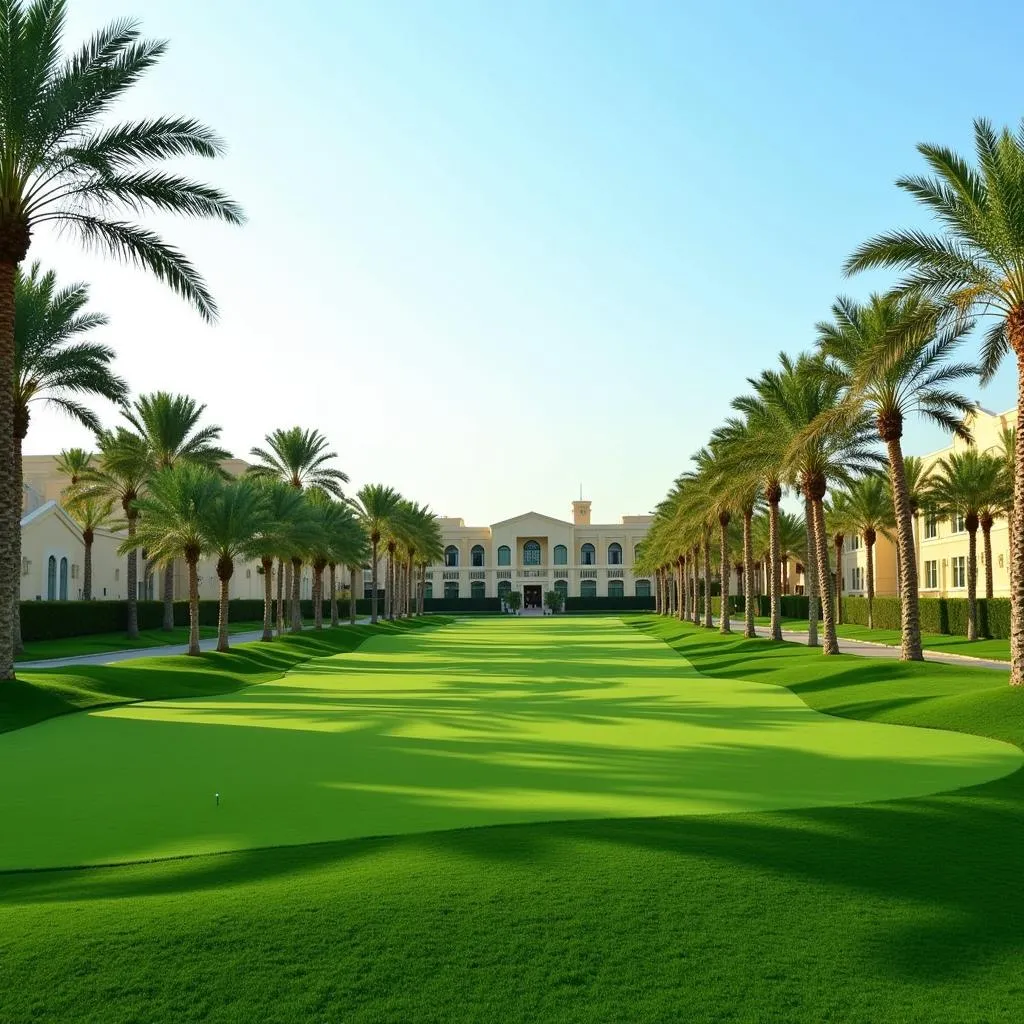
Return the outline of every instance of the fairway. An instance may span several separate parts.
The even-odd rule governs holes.
[[[0,869],[107,863],[359,837],[543,820],[704,814],[847,804],[940,792],[999,778],[1021,766],[1021,752],[1010,745],[970,735],[833,718],[809,709],[796,695],[778,686],[702,676],[671,648],[614,618],[466,619],[448,627],[373,638],[356,651],[314,661],[279,680],[221,697],[138,704],[60,718],[0,736],[0,773],[9,782],[0,792]]]

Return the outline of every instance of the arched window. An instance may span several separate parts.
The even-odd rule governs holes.
[[[503,603],[507,603],[508,597],[511,591],[512,583],[508,580],[502,580],[498,582],[497,589],[498,597]]]
[[[633,552],[633,558],[635,563],[639,559],[640,555],[640,544],[636,544],[638,545],[634,545]]]
[[[485,563],[485,555],[484,548],[478,544],[472,547],[471,552],[471,566],[478,567],[483,567]]]
[[[444,584],[444,599],[457,599],[459,596],[459,583],[456,581],[446,581]]]
[[[505,545],[501,545],[497,550],[497,566],[509,566],[511,563],[511,551],[509,546]]]
[[[608,557],[607,564],[612,565],[622,565],[622,546],[615,541],[608,546]]]
[[[48,559],[47,568],[47,600],[51,601],[56,599],[57,589],[57,564],[55,556],[50,555]]]
[[[583,580],[580,584],[580,596],[583,598],[593,598],[597,596],[597,585],[595,580]]]
[[[614,599],[620,599],[624,597],[624,585],[622,580],[615,579],[617,580],[609,580],[608,585],[608,597]]]
[[[650,598],[651,594],[651,585],[649,580],[644,579],[636,580],[635,587],[635,595],[639,598]]]
[[[565,545],[559,544],[553,548],[553,565],[567,565],[567,549]]]
[[[459,563],[459,553],[458,548],[452,545],[450,545],[444,549],[444,564],[448,567],[458,567]]]
[[[60,561],[59,570],[59,600],[64,601],[68,600],[68,580],[69,566],[67,557],[62,557]]]
[[[596,554],[594,545],[590,543],[585,543],[581,546],[580,553],[580,564],[585,565],[594,565],[596,561]]]
[[[473,581],[471,584],[471,597],[475,600],[482,600],[485,596],[485,583],[482,581]]]
[[[567,581],[563,579],[555,580],[554,587],[555,592],[558,593],[564,606],[564,604],[568,594],[568,585]]]
[[[425,585],[424,590],[424,600],[433,600],[433,587],[432,582],[427,581]]]
[[[528,540],[523,547],[523,565],[541,565],[541,546],[536,540]]]

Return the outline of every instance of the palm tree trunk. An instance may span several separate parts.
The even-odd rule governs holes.
[[[660,616],[662,612],[661,575],[661,570],[657,569],[654,574],[655,584],[655,614]]]
[[[417,603],[415,566],[414,559],[411,556],[408,563],[407,584],[407,616],[414,617],[418,612]]]
[[[317,565],[313,565],[313,572],[312,593],[314,616],[314,629],[321,632],[323,628],[323,602],[322,597],[323,575],[323,569]]]
[[[870,630],[874,629],[873,620],[874,578],[873,549],[874,541],[865,537],[866,558],[867,594],[868,628]]]
[[[901,659],[922,661],[923,657],[920,626],[917,566],[911,511],[900,438],[902,429],[894,426],[887,432],[881,432],[887,448],[890,487],[894,505],[899,556],[900,605],[901,611]]]
[[[336,565],[333,561],[329,567],[329,584],[331,592],[330,605],[331,628],[336,628],[339,624],[339,613],[337,597]]]
[[[378,547],[379,541],[375,540],[371,540],[372,551],[371,578],[372,589],[371,600],[371,624],[376,624],[378,621],[377,600],[378,592]]]
[[[24,647],[22,636],[20,614],[22,545],[21,540],[21,512],[24,486],[23,479],[23,456],[22,452],[23,438],[28,426],[26,420],[23,430],[21,424],[16,422],[13,440],[12,491],[13,496],[11,507],[13,514],[11,541],[13,550],[11,559],[13,570],[10,575],[13,589],[12,598],[12,646],[15,655],[23,653]],[[16,421],[20,420],[21,416],[16,416]]]
[[[356,620],[357,604],[357,593],[356,589],[357,585],[357,569],[350,566],[350,588],[349,617],[350,625],[354,625]]]
[[[127,577],[126,581],[127,595],[127,635],[129,639],[137,639],[139,635],[138,622],[138,552],[135,548],[129,551],[127,559]],[[134,538],[136,531],[136,516],[133,512],[127,516],[127,531],[129,540]]]
[[[804,568],[805,588],[808,598],[808,647],[819,647],[818,626],[819,622],[818,585],[813,527],[813,512],[811,500],[805,497],[805,511],[806,555]]]
[[[301,598],[300,591],[302,560],[297,558],[292,558],[291,598],[291,633],[298,633],[302,632]]]
[[[821,497],[812,497],[814,543],[817,559],[817,576],[821,597],[823,631],[824,635],[823,652],[826,655],[840,654],[833,610],[831,573],[829,563],[829,553],[825,527],[823,502]]]
[[[728,516],[719,516],[720,532],[720,619],[719,632],[724,635],[731,633],[731,628],[729,602],[731,587],[731,567],[729,559],[728,538],[728,526],[730,521]]]
[[[286,573],[284,560],[279,558],[277,571],[276,618],[276,630],[279,638],[284,632],[284,585]]]
[[[16,564],[20,539],[20,520],[22,493],[15,490],[13,449],[15,409],[13,383],[15,378],[14,285],[16,266],[23,253],[5,253],[0,263],[0,379],[6,383],[0,390],[0,573],[9,583],[0,587],[0,679],[15,679],[14,641],[15,590],[10,581],[18,580],[20,597],[20,564]]]
[[[282,609],[278,628],[279,634],[283,634],[286,628],[286,622],[290,622],[292,617],[292,585],[293,569],[291,560],[283,563],[284,581],[284,605]]]
[[[776,490],[769,493],[769,560],[770,633],[772,640],[782,641],[781,619],[780,578],[779,564],[780,560],[779,529],[779,502],[782,494],[776,495]]]
[[[197,562],[190,560],[187,564],[189,592],[189,644],[188,655],[197,657],[200,653],[199,640],[200,636],[199,623],[199,588],[197,566]]]
[[[676,615],[679,621],[683,621],[685,616],[685,592],[684,571],[685,559],[680,555],[676,560],[675,565],[675,573],[677,596]]]
[[[711,546],[709,534],[705,532],[703,543],[703,564],[704,586],[703,617],[703,627],[710,629],[713,625],[712,616],[711,593]]]
[[[217,571],[219,583],[218,636],[217,651],[222,653],[229,651],[229,614],[230,580],[233,573],[233,563],[231,559],[222,558],[218,560]]]
[[[700,550],[699,546],[692,548],[691,555],[692,609],[692,620],[694,625],[699,626],[701,621],[700,616],[700,570],[699,566]]]
[[[264,604],[262,641],[270,642],[273,638],[272,620],[273,616],[273,559],[268,557],[262,557],[261,562],[264,578]]]
[[[968,640],[978,640],[977,615],[977,524],[973,521],[973,517],[969,515],[967,521],[969,539],[968,546],[967,572],[968,612]]]
[[[744,638],[756,638],[754,605],[755,601],[754,590],[755,584],[752,533],[752,527],[753,509],[745,509],[743,517],[744,597]]]
[[[981,517],[981,525],[983,537],[983,554],[985,565],[985,600],[992,600],[994,588],[992,561],[991,530],[993,523],[991,516]]]
[[[842,624],[843,619],[842,614],[842,601],[844,584],[842,567],[843,563],[844,534],[835,534],[834,539],[836,558],[836,572],[835,576],[836,594],[836,615],[837,623]]]
[[[174,591],[173,562],[168,562],[164,569],[163,584],[163,607],[162,632],[172,632],[174,628],[174,616],[173,605]]]
[[[86,530],[83,534],[84,553],[83,566],[83,601],[92,601],[92,555],[94,535],[92,530]]]

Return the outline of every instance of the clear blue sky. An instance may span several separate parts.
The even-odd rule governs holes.
[[[862,295],[887,279],[842,280],[840,265],[853,246],[878,230],[921,221],[914,203],[891,185],[899,174],[921,169],[914,143],[937,140],[968,151],[973,116],[1015,124],[1024,113],[1020,58],[1024,8],[1009,2],[916,2],[686,4],[645,2],[330,2],[323,0],[71,0],[70,43],[119,14],[139,16],[147,34],[170,39],[170,53],[123,108],[122,114],[194,113],[226,136],[230,154],[193,172],[228,188],[247,208],[247,227],[159,225],[205,272],[223,310],[220,324],[209,328],[157,283],[42,235],[32,252],[67,278],[92,282],[95,308],[108,312],[121,371],[136,390],[183,389],[206,401],[230,448],[242,456],[272,428],[298,423],[327,433],[354,485],[382,479],[443,513],[485,524],[529,509],[564,517],[581,484],[600,521],[651,510],[746,382],[783,350],[800,351],[839,291]],[[35,418],[26,450],[41,453],[89,440],[55,413]],[[1015,401],[1011,367],[977,397],[998,411]],[[943,444],[941,435],[913,426],[907,447],[924,451]]]

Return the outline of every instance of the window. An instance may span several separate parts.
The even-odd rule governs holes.
[[[459,583],[456,581],[446,581],[444,584],[444,599],[455,599],[459,598]]]
[[[553,548],[553,561],[554,565],[567,565],[567,549],[565,545],[559,544]]]
[[[523,547],[523,565],[541,565],[541,546],[536,540],[530,540],[525,543]]]
[[[471,584],[471,598],[475,600],[482,600],[485,596],[485,583],[482,581],[473,581]]]
[[[966,556],[962,555],[951,558],[952,576],[952,588],[962,588],[966,587]]]
[[[502,580],[498,582],[497,593],[499,598],[506,605],[511,591],[511,582],[507,580]]]
[[[850,550],[854,551],[858,550],[861,546],[861,537],[857,534],[853,534],[850,538]]]
[[[938,564],[937,560],[926,560],[924,564],[925,572],[925,589],[938,589]]]
[[[863,590],[864,580],[864,569],[861,567],[852,567],[850,577],[851,581],[850,588],[853,591],[859,591]]]
[[[580,553],[580,564],[585,565],[594,565],[596,562],[596,552],[593,544],[586,543],[581,546]]]
[[[645,579],[635,581],[635,595],[639,598],[650,598],[651,594],[651,582]]]
[[[624,585],[622,580],[615,579],[617,580],[609,580],[608,585],[608,597],[611,598],[620,599],[624,597]]]
[[[592,598],[597,596],[597,585],[595,580],[582,580],[580,586],[580,596],[584,598]]]
[[[448,567],[458,567],[459,563],[459,552],[456,546],[450,545],[444,549],[444,564]]]
[[[432,582],[425,582],[424,591],[424,600],[433,600],[433,587]]]
[[[497,566],[509,566],[511,563],[511,554],[510,547],[506,545],[501,545],[497,550]]]
[[[965,532],[966,528],[964,515],[960,513],[956,513],[950,520],[952,533],[960,533]]]
[[[559,596],[563,604],[563,606],[568,595],[568,585],[567,581],[563,579],[555,580],[554,586],[554,590]]]
[[[51,555],[48,559],[47,568],[47,600],[51,601],[56,599],[57,587],[56,581],[57,565],[55,556]]]
[[[68,598],[68,577],[69,565],[67,557],[62,557],[60,561],[59,574],[59,599],[65,602]]]
[[[638,560],[640,556],[640,544],[634,546],[633,553],[634,563]]]
[[[934,539],[937,535],[937,518],[931,515],[926,517],[925,522],[925,539]]]
[[[480,545],[474,545],[471,550],[471,565],[475,567],[483,567],[485,563],[485,557],[484,548]]]
[[[614,542],[608,546],[607,560],[607,564],[612,565],[622,565],[622,549],[620,544]]]

